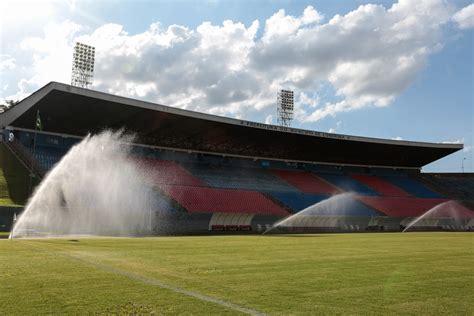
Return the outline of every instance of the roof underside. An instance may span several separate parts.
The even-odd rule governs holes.
[[[292,129],[284,131],[280,128],[261,124],[212,116],[109,95],[104,93],[81,89],[57,83],[50,83],[19,104],[13,109],[0,116],[0,125],[34,129],[37,110],[40,110],[44,131],[82,136],[106,129],[122,129],[137,134],[139,142],[150,145],[234,155],[239,155],[301,161],[358,165],[418,168],[461,149],[463,145],[401,142],[322,133]]]

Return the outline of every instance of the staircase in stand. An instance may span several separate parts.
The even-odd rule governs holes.
[[[45,174],[45,170],[41,167],[34,157],[29,151],[26,147],[16,140],[10,142],[3,142],[6,146],[11,152],[26,168],[30,173],[36,176],[41,178]]]

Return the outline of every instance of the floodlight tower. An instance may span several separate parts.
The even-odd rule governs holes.
[[[278,92],[277,97],[277,108],[278,116],[277,120],[279,125],[282,126],[289,127],[293,118],[294,104],[294,95],[293,91],[289,90],[283,90],[283,89]]]
[[[86,88],[92,84],[93,74],[94,69],[95,49],[93,46],[86,45],[78,42],[76,42],[73,52],[73,59],[71,81],[71,85]]]

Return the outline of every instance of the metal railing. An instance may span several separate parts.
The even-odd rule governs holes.
[[[30,173],[36,176],[41,177],[46,173],[44,169],[35,158],[31,152],[17,140],[15,139],[10,142],[4,142],[6,146],[11,152],[26,168]]]

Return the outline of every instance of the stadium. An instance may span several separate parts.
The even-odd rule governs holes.
[[[323,1],[107,1],[3,0],[0,4],[0,214],[0,315],[473,315],[474,306],[474,194],[472,109],[474,4],[467,0]]]
[[[462,144],[441,144],[380,139],[319,132],[234,119],[189,111],[117,96],[52,81],[0,116],[3,182],[2,197],[13,205],[24,205],[34,185],[64,156],[69,149],[89,134],[96,134],[103,130],[123,130],[136,136],[132,148],[134,159],[150,168],[153,173],[154,210],[148,219],[153,227],[153,234],[256,234],[265,232],[279,221],[339,194],[350,193],[338,207],[324,207],[300,215],[287,225],[272,232],[341,232],[402,231],[414,220],[436,207],[440,210],[416,224],[415,230],[429,230],[465,231],[474,229],[473,196],[474,180],[470,174],[428,174],[419,172],[423,166],[462,149]],[[2,207],[1,228],[9,232],[14,218],[21,213],[21,207]],[[41,129],[37,128],[38,113],[41,118]]]
[[[473,202],[473,174],[429,174],[420,172],[422,166],[462,149],[463,145],[398,141],[325,133],[214,116],[121,97],[55,82],[51,82],[0,115],[1,136],[0,154],[0,236],[6,239],[14,223],[21,224],[25,205],[35,212],[33,226],[11,239],[0,240],[1,280],[0,301],[5,314],[104,314],[108,315],[183,314],[213,315],[322,314],[468,314],[472,307],[472,256]],[[135,186],[119,159],[99,145],[84,162],[81,155],[67,165],[75,151],[106,129],[135,136],[128,139],[129,161],[146,170],[151,181],[147,187]],[[115,229],[118,208],[125,210],[125,225],[138,220],[147,232],[118,234],[113,230],[99,230],[108,225]],[[34,200],[50,188],[57,203],[52,208],[48,200]],[[50,222],[58,222],[60,230],[69,224],[78,230],[50,233]],[[67,190],[79,192],[80,208],[75,209]],[[152,203],[142,206],[142,191],[151,192]],[[89,218],[88,226],[79,226],[71,219],[75,211],[76,219]],[[112,187],[118,177],[124,184],[118,194]],[[59,170],[68,175],[65,181],[55,181]],[[108,174],[100,171],[108,165],[118,165]],[[90,190],[97,196],[106,196],[101,200],[90,199]],[[149,216],[138,217],[142,207]],[[16,238],[50,236],[55,238]],[[84,179],[86,172],[94,177]]]

